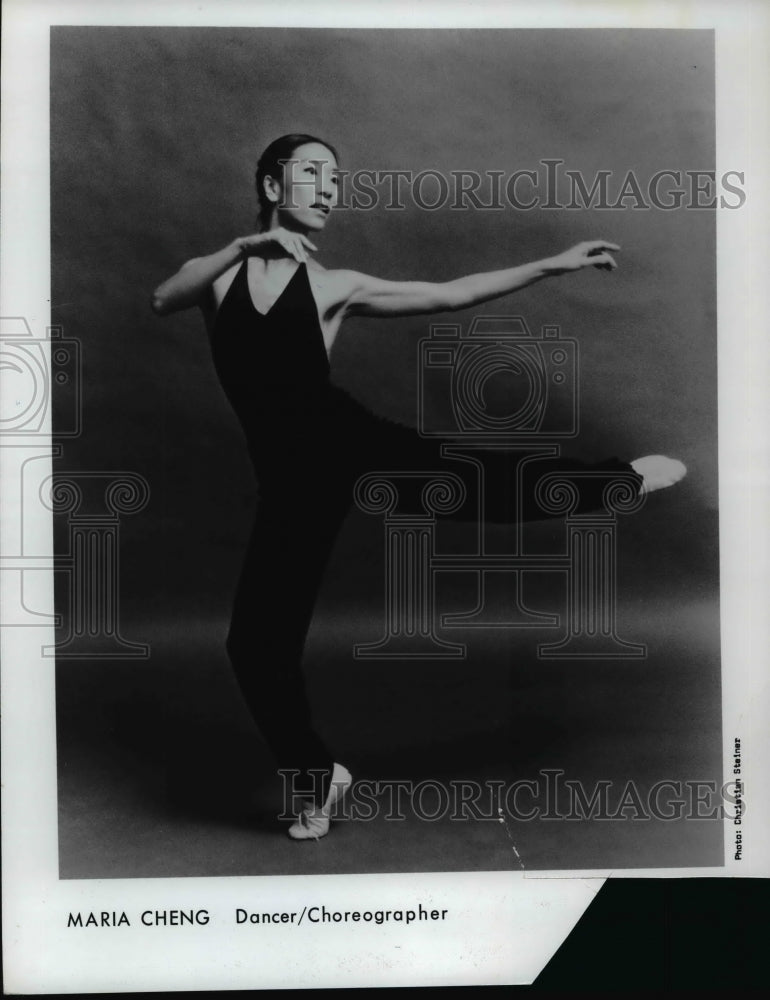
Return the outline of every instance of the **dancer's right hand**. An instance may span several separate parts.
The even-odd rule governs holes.
[[[235,241],[243,256],[259,256],[265,259],[291,256],[300,263],[308,261],[308,250],[317,251],[317,247],[304,235],[281,227],[239,238]]]

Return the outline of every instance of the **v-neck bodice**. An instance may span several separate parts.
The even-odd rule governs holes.
[[[287,405],[293,405],[295,396],[327,387],[330,369],[317,309],[304,262],[299,265],[278,297],[266,313],[260,312],[254,304],[248,284],[247,259],[240,266],[219,308],[212,336],[212,350],[216,368],[226,392],[237,397],[247,395],[254,403],[261,394],[268,394],[270,406],[281,405],[280,396],[287,393]]]
[[[330,413],[338,403],[336,391],[330,381],[330,367],[316,306],[305,264],[301,263],[269,310],[262,314],[254,304],[247,281],[247,260],[243,261],[220,305],[210,340],[213,362],[222,387],[246,434],[252,456],[264,461],[266,455],[276,458],[276,454],[320,438],[322,428],[327,426]]]
[[[289,291],[299,272],[304,265],[303,263],[299,263],[281,292],[274,301],[267,311],[263,312],[257,309],[249,286],[248,269],[248,258],[241,265],[244,275],[248,297],[254,311],[260,318],[268,318],[272,312],[279,304],[282,299]]]

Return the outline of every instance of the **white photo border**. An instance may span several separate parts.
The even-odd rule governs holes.
[[[25,992],[103,992],[293,987],[512,984],[532,982],[612,871],[459,873],[58,881],[54,660],[40,658],[40,646],[53,641],[53,627],[3,629],[3,931],[7,990]],[[718,280],[719,464],[724,773],[732,774],[733,738],[741,738],[747,806],[743,829],[747,847],[740,863],[732,858],[733,824],[725,819],[725,868],[622,870],[621,877],[767,876],[770,805],[763,766],[770,758],[769,687],[764,668],[770,637],[767,615],[770,487],[767,465],[768,392],[767,295],[768,191],[763,183],[768,154],[766,53],[770,39],[770,12],[761,0],[730,3],[477,3],[336,3],[200,2],[5,0],[2,63],[2,207],[0,316],[25,318],[36,334],[50,327],[50,278],[48,88],[49,26],[67,24],[328,27],[567,27],[713,28],[716,37],[717,171],[745,170],[746,206],[717,214]],[[343,910],[366,900],[385,910],[409,898],[452,910],[456,918],[430,933],[418,926],[402,949],[403,932],[395,925],[361,927],[354,940],[344,927],[257,936],[247,928],[233,929],[230,911],[237,905],[299,910],[313,898]],[[219,927],[193,927],[171,937],[140,926],[75,941],[61,919],[68,911],[133,911],[169,907],[202,907],[222,916]],[[26,447],[0,447],[4,544],[23,499],[15,488]],[[24,584],[30,606],[53,610],[53,574],[40,571]],[[52,553],[52,521],[37,504],[24,513],[43,554]],[[17,601],[15,573],[0,573],[2,605]],[[39,461],[51,454],[50,437],[39,436],[32,450]],[[346,938],[344,961],[330,943]]]

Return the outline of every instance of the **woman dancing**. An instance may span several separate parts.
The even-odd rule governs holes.
[[[326,835],[332,808],[353,782],[349,771],[337,762],[313,727],[301,664],[306,635],[331,549],[352,500],[353,484],[363,472],[412,465],[429,471],[441,466],[440,443],[422,438],[416,431],[372,414],[330,381],[329,355],[343,321],[350,316],[395,317],[464,309],[503,296],[546,278],[591,267],[614,270],[617,246],[602,240],[588,241],[547,259],[443,282],[387,281],[353,270],[327,270],[310,256],[337,200],[338,158],[331,144],[306,134],[286,134],[269,145],[257,164],[256,185],[260,214],[257,233],[237,238],[211,255],[190,260],[153,292],[152,307],[159,316],[199,305],[206,321],[216,373],[243,429],[259,487],[256,516],[235,595],[226,648],[248,706],[281,771],[295,772],[295,787],[306,793],[288,835],[299,840]],[[613,459],[591,465],[563,458],[539,460],[529,466],[537,471],[629,473],[644,492],[676,483],[686,472],[682,463],[656,454],[625,463]],[[486,516],[503,523],[547,516],[533,503],[534,481],[528,482],[517,510],[508,489],[494,493]],[[581,507],[598,507],[603,477],[593,476],[581,488]],[[500,463],[515,461],[490,453]]]

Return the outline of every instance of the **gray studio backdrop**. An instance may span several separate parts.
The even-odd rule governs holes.
[[[195,309],[159,320],[148,307],[151,290],[190,257],[205,254],[254,229],[254,165],[265,144],[286,131],[309,131],[336,144],[346,170],[541,171],[542,159],[560,159],[590,182],[600,170],[610,171],[613,191],[632,168],[644,185],[658,170],[709,170],[715,166],[713,33],[704,31],[524,30],[370,30],[58,27],[51,33],[52,318],[82,344],[84,433],[67,444],[59,468],[129,470],[144,476],[152,489],[148,506],[121,525],[121,598],[127,638],[151,642],[201,627],[221,644],[257,491],[239,427],[216,380],[203,323]],[[652,497],[642,512],[621,522],[624,600],[670,605],[668,622],[690,614],[684,635],[709,627],[710,669],[681,680],[675,669],[666,674],[666,699],[700,699],[695,729],[712,750],[698,761],[719,767],[717,422],[715,211],[707,209],[633,209],[631,198],[620,210],[421,210],[407,196],[404,210],[338,211],[319,240],[319,259],[326,267],[350,267],[386,278],[441,280],[552,255],[582,239],[605,238],[622,245],[617,273],[590,272],[544,281],[511,297],[444,318],[468,324],[474,315],[522,314],[533,331],[552,324],[580,343],[581,434],[563,450],[582,458],[667,453],[685,460],[690,476],[675,490]],[[333,378],[377,412],[413,425],[417,419],[418,343],[434,317],[353,320],[342,330],[332,357]],[[340,620],[347,608],[368,600],[374,628],[358,638],[377,640],[382,603],[381,523],[356,511],[346,526],[319,607],[319,619]]]
[[[152,505],[126,530],[162,541],[135,570],[159,587],[185,586],[209,549],[242,538],[253,486],[239,431],[215,379],[203,326],[196,310],[157,320],[147,307],[151,289],[190,257],[213,251],[254,226],[253,172],[258,153],[273,137],[291,130],[310,130],[337,145],[345,169],[544,171],[539,161],[556,158],[591,181],[599,170],[611,170],[614,191],[630,168],[644,183],[659,170],[702,170],[714,167],[713,37],[709,31],[527,31],[75,28],[52,30],[52,319],[83,344],[84,437],[67,447],[67,465],[134,469],[145,476],[153,489]],[[406,197],[404,211],[348,211],[331,218],[317,258],[328,267],[352,267],[387,278],[439,280],[550,255],[583,238],[605,237],[623,246],[616,274],[595,272],[548,281],[459,317],[466,324],[474,314],[522,313],[533,330],[555,323],[581,344],[581,436],[566,449],[582,458],[664,452],[681,457],[690,469],[686,492],[691,516],[716,510],[715,212],[624,208],[620,210],[424,211]],[[417,341],[428,332],[431,317],[353,321],[342,330],[333,358],[334,378],[374,409],[408,423],[416,423]],[[201,572],[191,589],[208,587]]]

